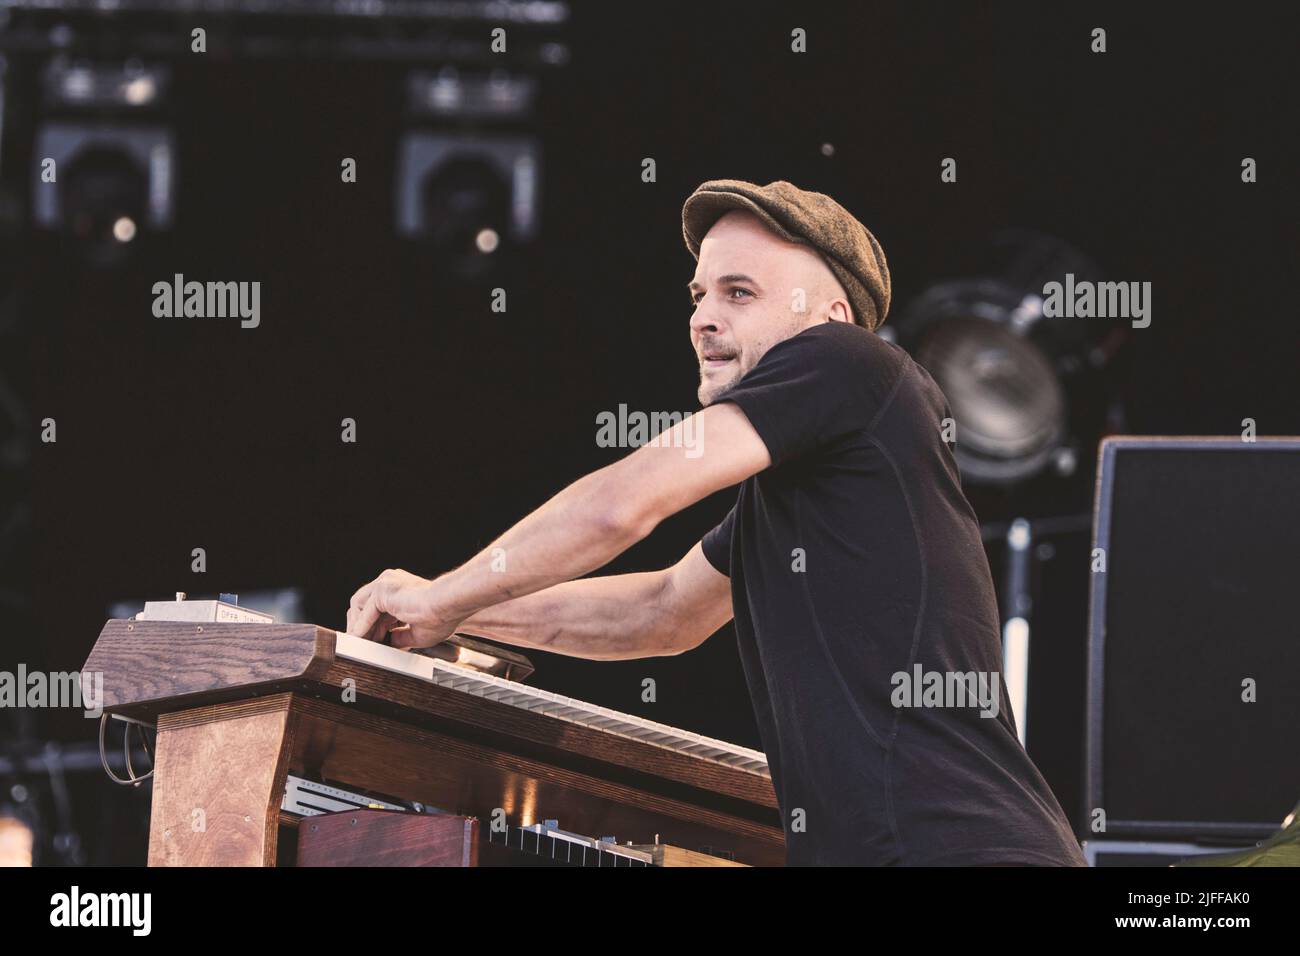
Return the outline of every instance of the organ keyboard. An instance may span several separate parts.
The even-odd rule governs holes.
[[[416,677],[464,693],[601,730],[605,733],[643,741],[763,776],[768,776],[766,756],[759,752],[631,715],[618,712],[444,661],[405,651],[340,632],[336,636],[336,655]]]
[[[158,620],[108,620],[83,669],[103,674],[105,713],[157,727],[149,855],[150,865],[285,865],[329,859],[307,841],[332,833],[327,817],[293,812],[293,796],[344,794],[329,810],[346,814],[365,793],[366,833],[412,833],[419,825],[456,844],[457,861],[523,865],[525,855],[573,865],[608,865],[782,864],[784,839],[765,757],[760,752],[547,691],[435,656],[405,651],[313,625]],[[205,820],[202,830],[192,826],[197,812]],[[311,820],[310,834],[298,833]]]

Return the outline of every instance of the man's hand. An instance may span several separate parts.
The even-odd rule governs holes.
[[[401,570],[389,569],[357,591],[352,597],[347,616],[347,633],[381,643],[391,634],[388,642],[397,647],[428,647],[439,643],[452,635],[462,621],[449,619],[441,613],[435,600],[436,582]]]

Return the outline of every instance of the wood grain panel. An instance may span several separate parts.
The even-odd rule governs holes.
[[[275,866],[279,811],[291,742],[290,695],[277,695],[257,700],[162,716],[158,723],[148,862],[150,866]]]
[[[104,674],[104,710],[149,715],[165,702],[168,711],[200,706],[224,691],[244,697],[271,691],[277,682],[319,678],[333,659],[335,632],[303,624],[272,625],[127,621],[108,620],[82,670]]]
[[[710,846],[733,851],[739,860],[757,865],[782,865],[785,839],[774,814],[766,823],[491,747],[369,713],[356,706],[295,698],[295,730],[290,771],[314,778],[363,785],[377,792],[478,818],[487,826],[499,807],[512,825],[526,825],[549,818],[559,819],[562,828],[597,836],[611,835],[639,843],[652,842],[657,833],[662,841],[685,847]]]

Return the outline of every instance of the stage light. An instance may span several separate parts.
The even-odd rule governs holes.
[[[1050,362],[1033,344],[990,316],[981,313],[988,304],[959,296],[948,304],[951,310],[928,327],[915,344],[915,356],[944,390],[958,427],[954,451],[959,458],[963,475],[978,481],[1007,482],[1037,473],[1059,446],[1065,430],[1065,397]]]
[[[427,102],[431,111],[440,113],[445,112],[456,112],[460,107],[463,97],[462,86],[455,71],[450,69],[444,71],[427,85]]]
[[[493,263],[484,253],[504,251],[508,244],[531,240],[537,229],[538,205],[537,144],[530,138],[515,136],[478,136],[420,131],[407,134],[400,146],[396,189],[398,233],[405,238],[427,243],[431,262],[465,278],[480,275]]]
[[[154,116],[170,80],[166,68],[147,68],[136,61],[119,64],[72,63],[57,55],[43,70],[43,109],[55,115],[41,123],[36,133],[31,164],[33,219],[38,228],[70,237],[74,254],[99,267],[121,264],[133,250],[130,245],[144,233],[165,231],[172,223],[175,148],[171,131],[162,126],[139,122],[146,116]],[[129,122],[119,118],[130,113]]]
[[[61,91],[63,96],[68,102],[81,104],[88,101],[92,98],[94,91],[94,77],[88,69],[78,67],[69,69],[61,77]]]
[[[1050,358],[1025,334],[1032,325],[1024,316],[1033,309],[1031,297],[991,279],[942,283],[931,288],[909,307],[894,329],[899,341],[936,380],[948,401],[956,426],[953,450],[964,480],[980,483],[1010,483],[1038,474],[1061,445],[1066,431],[1066,400]]]
[[[434,73],[426,71],[414,71],[407,81],[409,105],[413,114],[445,119],[468,119],[498,121],[521,121],[531,118],[539,86],[537,78],[528,74],[514,73],[498,68],[487,73],[462,71],[448,64]]]
[[[931,374],[948,400],[956,428],[952,448],[964,481],[975,484],[1013,485],[1041,474],[1073,475],[1079,464],[1079,447],[1094,445],[1101,433],[1101,415],[1093,406],[1107,402],[1098,374],[1117,350],[1103,325],[1045,317],[1042,296],[1043,283],[1064,274],[1095,275],[1096,267],[1078,251],[1054,238],[1016,230],[995,236],[988,247],[1000,262],[981,277],[939,282],[920,294],[883,333],[907,350]]]
[[[142,75],[127,80],[123,87],[123,97],[125,102],[133,106],[142,106],[151,103],[157,95],[157,85],[152,77]]]
[[[122,63],[94,63],[70,60],[60,53],[49,62],[43,76],[46,108],[56,109],[64,107],[118,109],[125,108],[135,111],[154,105],[170,85],[171,74],[169,68],[153,65],[147,66],[135,59]]]
[[[113,225],[113,232],[114,238],[123,243],[129,242],[135,237],[136,231],[135,222],[129,217],[119,217]]]
[[[501,66],[490,69],[445,64],[436,70],[413,70],[406,80],[407,108],[417,126],[404,134],[399,143],[395,182],[396,230],[401,237],[423,243],[434,268],[465,279],[483,276],[516,245],[533,240],[537,234],[540,203],[540,139],[525,132],[536,123],[536,102],[541,85],[535,62],[521,68]]]

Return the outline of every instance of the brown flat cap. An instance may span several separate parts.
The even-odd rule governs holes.
[[[698,261],[701,242],[712,225],[728,211],[739,209],[754,213],[782,239],[810,246],[822,256],[848,294],[856,322],[873,331],[885,321],[890,303],[890,279],[884,252],[872,234],[859,221],[834,200],[824,194],[802,190],[786,181],[776,181],[763,186],[740,180],[715,180],[702,183],[684,203],[682,212],[683,234],[689,250]]]

